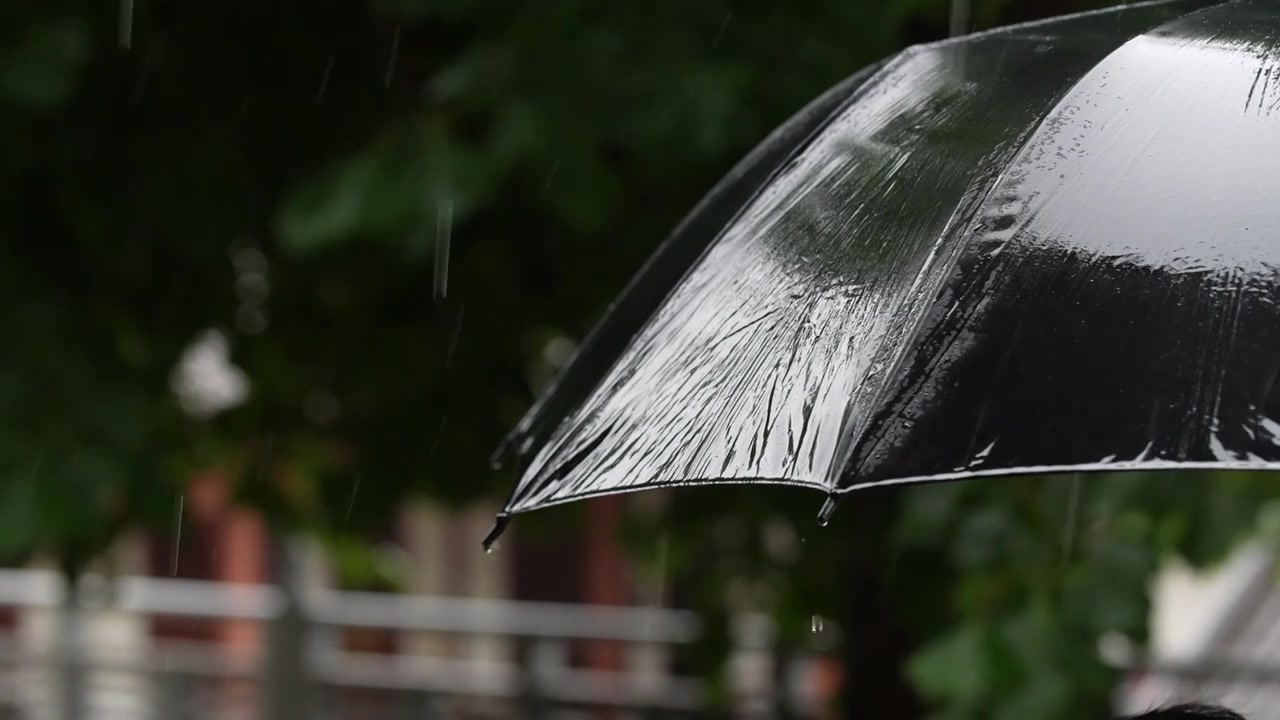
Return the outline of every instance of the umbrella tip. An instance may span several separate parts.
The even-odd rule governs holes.
[[[819,512],[818,517],[818,524],[823,527],[827,526],[838,504],[838,497],[834,495],[829,495]]]
[[[504,512],[497,515],[494,526],[482,542],[485,552],[490,552],[496,542],[506,529],[510,523],[511,518],[510,514]]]

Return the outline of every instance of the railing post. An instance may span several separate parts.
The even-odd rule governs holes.
[[[533,638],[519,638],[518,643],[520,662],[520,690],[519,701],[524,717],[528,720],[542,720],[548,716],[548,708],[542,685],[542,670],[539,666],[542,655],[540,640]]]
[[[794,662],[796,655],[785,642],[781,642],[776,645],[773,653],[774,667],[774,690],[773,717],[779,720],[793,720],[796,716],[793,705],[792,688],[792,672],[795,666]]]
[[[282,605],[280,614],[268,622],[266,650],[259,688],[262,720],[290,720],[294,718],[311,716],[307,704],[311,699],[307,650],[307,621],[300,598],[300,569],[297,560],[298,550],[291,539],[278,537],[272,542],[274,569]]]
[[[85,648],[82,636],[83,630],[78,577],[71,573],[65,573],[65,594],[60,609],[60,621],[58,627],[59,653],[60,720],[82,720],[85,716],[86,670],[82,655]]]
[[[433,693],[419,690],[419,691],[409,691],[405,717],[417,720],[431,720],[442,716],[439,708],[439,704]]]

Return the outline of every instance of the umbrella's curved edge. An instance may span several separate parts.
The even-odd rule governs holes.
[[[1073,20],[1098,15],[1121,12],[1163,5],[1171,5],[1191,2],[1191,0],[1143,0],[1123,4],[1021,22],[939,40],[912,46],[924,49],[950,46],[972,40],[1008,32],[1018,32],[1060,22]],[[1208,6],[1226,4],[1237,0],[1218,0],[1209,2]]]
[[[894,478],[827,490],[829,497],[819,516],[819,523],[826,524],[840,502],[847,496],[860,491],[892,486],[951,482],[971,479],[1064,474],[1094,474],[1207,470],[1243,472],[1280,472],[1280,461],[1200,461],[1188,462],[1172,460],[1144,460],[1136,461],[1104,462],[980,469]]]
[[[506,509],[497,514],[494,525],[482,543],[485,549],[489,550],[505,531],[515,516],[590,499],[611,496],[628,495],[645,491],[688,487],[743,486],[768,485],[772,486],[801,488],[827,494],[829,502],[831,498],[830,491],[817,482],[780,478],[683,478],[677,481],[652,483],[640,486],[632,486],[579,493],[563,498],[539,502],[535,507]]]
[[[569,386],[588,387],[583,396],[596,386],[612,364],[592,357],[592,350],[601,345],[605,330],[618,324],[618,317],[625,314],[643,316],[643,323],[696,263],[688,263],[678,277],[668,278],[659,292],[653,288],[656,270],[668,263],[668,254],[678,248],[684,248],[699,256],[712,246],[723,230],[772,180],[789,161],[804,150],[832,119],[860,97],[859,91],[870,84],[885,68],[901,58],[910,49],[894,53],[853,73],[804,106],[771,132],[748,153],[705,195],[673,230],[627,284],[619,296],[583,340],[567,365],[504,438],[491,456],[491,463],[498,467],[508,458],[530,453],[529,441],[540,421],[558,401],[571,409],[582,401],[564,397]],[[725,218],[713,232],[699,235],[699,222],[711,222],[719,204],[738,208]],[[638,304],[654,305],[647,313],[630,306]],[[640,296],[640,289],[648,290],[657,300]],[[735,189],[745,196],[734,200]],[[754,187],[750,181],[757,175]]]
[[[527,457],[533,450],[535,427],[557,401],[565,405],[563,412],[578,406],[613,364],[597,360],[593,368],[589,352],[598,346],[605,329],[617,324],[616,318],[624,312],[638,313],[628,304],[643,303],[638,290],[650,284],[656,269],[667,261],[666,253],[687,242],[699,257],[712,246],[721,233],[791,160],[804,150],[830,123],[836,116],[861,97],[861,91],[889,67],[912,51],[908,49],[890,55],[864,67],[833,86],[798,111],[771,132],[742,159],[704,196],[667,237],[626,286],[620,295],[583,340],[565,368],[503,439],[490,458],[492,467],[499,468],[510,456]],[[521,467],[491,531],[484,541],[485,548],[492,546],[510,523],[510,505],[520,489]],[[707,233],[698,249],[696,225],[714,211],[718,202],[737,207],[713,233]],[[684,272],[667,284],[655,306],[660,305],[684,276]],[[576,399],[564,397],[570,384],[588,388]],[[760,174],[755,186],[749,185],[754,170]],[[732,202],[735,188],[746,196]],[[643,314],[646,323],[654,308]],[[749,183],[744,187],[737,187],[736,183]],[[696,264],[688,263],[685,272]],[[789,133],[798,136],[788,140]]]
[[[826,526],[843,499],[854,493],[892,486],[950,482],[970,479],[1065,474],[1073,473],[1092,474],[1190,470],[1280,472],[1280,462],[1222,461],[1183,462],[1171,460],[1144,460],[1138,461],[1104,462],[980,469],[895,478],[841,488],[828,488],[816,482],[776,478],[685,478],[675,481],[587,492],[540,503],[535,507],[504,511],[498,514],[495,525],[484,541],[484,548],[490,549],[515,516],[590,499],[609,496],[626,495],[649,490],[694,487],[765,485],[802,488],[825,494],[826,499],[818,514],[818,524]]]
[[[1099,474],[1115,472],[1120,473],[1150,471],[1161,472],[1193,470],[1280,472],[1280,461],[1200,461],[1188,462],[1171,460],[1106,462],[984,469],[885,479],[858,485],[832,489],[831,494],[841,497],[863,490],[885,486],[945,482],[970,479],[1016,476],[1030,476],[1075,473]]]

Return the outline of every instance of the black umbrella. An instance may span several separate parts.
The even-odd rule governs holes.
[[[502,451],[521,457],[520,478],[494,534],[511,514],[596,495],[683,484],[771,482],[811,487],[828,493],[825,518],[841,494],[866,486],[990,475],[1192,467],[1280,468],[1280,134],[1280,1],[1172,0],[1031,23],[913,48],[848,79],[776,131],[711,192],[642,269],[566,370],[510,435]]]

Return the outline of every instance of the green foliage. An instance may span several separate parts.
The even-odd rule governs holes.
[[[41,548],[88,556],[125,526],[165,527],[174,494],[193,470],[214,467],[244,479],[237,494],[281,520],[336,533],[375,530],[405,494],[424,492],[455,502],[493,493],[509,478],[489,471],[483,459],[556,367],[544,351],[550,339],[580,337],[651,249],[725,169],[776,124],[834,81],[898,47],[907,6],[825,1],[801,12],[766,5],[535,3],[512,7],[479,2],[259,3],[241,0],[213,5],[136,3],[129,18],[95,2],[61,1],[5,6],[0,19],[0,176],[6,184],[0,257],[0,321],[14,343],[0,376],[0,462],[11,507],[31,509],[5,528],[0,556],[14,560]],[[169,389],[171,375],[185,348],[209,327],[222,330],[251,387],[247,403],[206,420],[184,415]],[[446,234],[452,242],[447,298],[433,303],[433,244]],[[354,507],[347,496],[359,473],[364,479]]]
[[[386,545],[375,546],[349,538],[335,538],[327,544],[326,549],[340,587],[347,589],[369,591],[395,591],[406,587],[410,569],[402,551],[398,547]]]
[[[20,36],[10,45],[0,62],[0,98],[22,109],[37,111],[53,109],[65,102],[74,91],[89,50],[87,29],[77,18],[51,17],[25,29]]]
[[[1278,489],[1265,473],[1134,473],[998,479],[870,491],[848,497],[827,528],[816,526],[817,499],[807,492],[753,487],[679,491],[666,496],[662,513],[636,513],[625,535],[634,553],[672,582],[690,589],[689,602],[716,618],[731,608],[771,612],[780,623],[785,647],[824,649],[833,640],[813,618],[859,627],[844,634],[845,656],[886,623],[899,627],[898,647],[879,646],[869,663],[888,663],[899,650],[910,656],[900,671],[930,707],[930,717],[950,720],[1105,717],[1119,673],[1104,665],[1097,648],[1101,637],[1117,633],[1141,644],[1146,641],[1150,580],[1162,562],[1177,555],[1203,567],[1219,561],[1243,539],[1273,527]],[[854,715],[876,689],[854,678],[848,703]],[[849,615],[868,604],[889,609],[889,616]],[[711,663],[718,655],[708,648],[699,659]]]
[[[999,668],[990,667],[1002,659],[999,645],[992,636],[991,628],[979,623],[969,623],[958,626],[934,641],[914,657],[907,669],[912,682],[924,695],[942,699],[964,710],[978,710],[987,698],[987,691],[999,673]]]

